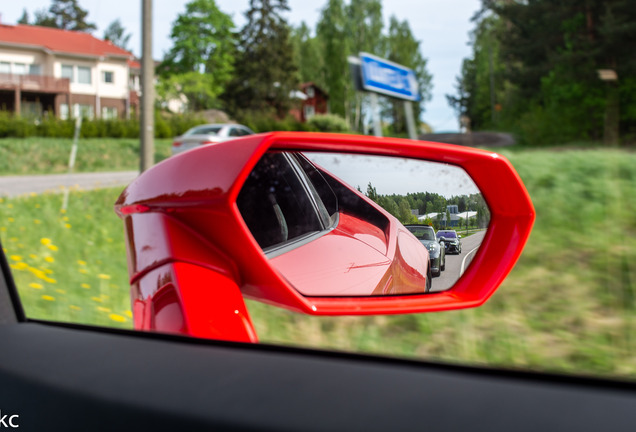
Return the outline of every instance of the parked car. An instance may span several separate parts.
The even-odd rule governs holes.
[[[436,235],[439,242],[444,244],[447,253],[452,253],[461,254],[461,248],[462,250],[461,241],[461,235],[458,235],[455,230],[438,230]]]
[[[172,145],[172,155],[177,154],[202,145],[206,145],[229,140],[248,135],[255,134],[252,130],[245,126],[238,124],[206,124],[193,127],[180,136],[174,138]]]
[[[404,225],[428,250],[431,258],[431,267],[433,276],[439,276],[444,269],[445,271],[445,259],[446,251],[444,246],[439,243],[434,228],[428,225]]]

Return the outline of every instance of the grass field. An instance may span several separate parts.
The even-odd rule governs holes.
[[[261,341],[342,350],[349,350],[463,363],[484,364],[517,368],[592,374],[636,376],[636,153],[622,150],[526,150],[505,152],[524,180],[537,210],[537,221],[525,251],[518,264],[496,294],[481,309],[414,315],[363,317],[308,317],[250,301],[248,305]],[[5,200],[0,205],[0,231],[28,314],[32,317],[127,327],[131,326],[122,226],[112,211],[112,205],[120,191],[110,190],[72,193],[68,213],[60,214],[61,195],[46,195]]]
[[[67,172],[72,143],[72,139],[44,138],[32,137],[34,138],[6,138],[0,139],[0,175],[44,174],[63,173]],[[139,169],[139,140],[131,139],[105,139],[98,138],[79,140],[74,172],[118,171],[133,170]],[[163,139],[155,139],[155,161],[161,161],[170,155],[171,140]]]

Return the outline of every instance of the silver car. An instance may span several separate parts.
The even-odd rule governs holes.
[[[206,124],[191,128],[182,135],[174,138],[172,146],[172,154],[174,155],[199,146],[221,142],[247,135],[255,134],[254,132],[245,126],[237,124]]]

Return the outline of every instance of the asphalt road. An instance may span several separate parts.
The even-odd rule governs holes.
[[[64,192],[65,189],[72,188],[84,190],[121,186],[122,188],[129,184],[139,173],[135,171],[119,172],[81,173],[26,176],[0,176],[0,196],[12,197],[34,193],[38,194],[47,192],[56,193]]]
[[[435,292],[444,291],[452,287],[472,261],[485,235],[485,231],[481,231],[461,240],[462,244],[462,251],[460,255],[446,254],[446,267],[439,277],[433,277],[432,282],[432,287],[431,292]]]

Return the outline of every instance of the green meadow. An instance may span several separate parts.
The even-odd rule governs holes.
[[[54,174],[67,172],[73,139],[30,137],[28,138],[6,138],[0,139],[0,175]],[[116,171],[139,170],[139,139],[100,138],[79,139],[74,172]],[[158,162],[170,156],[172,139],[155,139],[155,159]]]
[[[248,305],[261,342],[373,353],[455,363],[600,375],[636,376],[636,153],[627,150],[575,149],[562,148],[555,150],[507,150],[502,153],[510,159],[526,184],[537,211],[537,220],[525,251],[509,277],[485,305],[477,309],[414,315],[362,317],[310,317],[250,301]],[[113,204],[121,190],[106,189],[97,191],[73,191],[67,213],[60,213],[62,196],[53,194],[4,199],[0,204],[0,235],[29,317],[131,328],[131,319],[122,224],[113,212]]]

